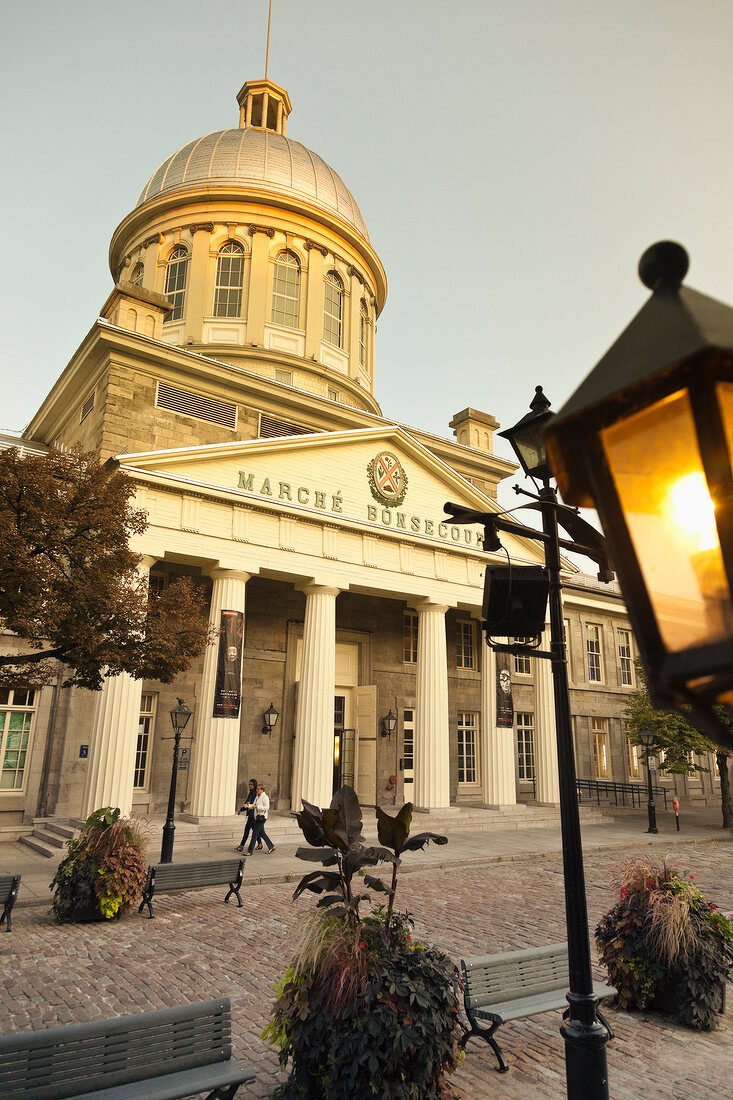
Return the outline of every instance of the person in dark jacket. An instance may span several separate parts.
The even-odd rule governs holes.
[[[249,781],[249,788],[245,804],[241,806],[238,812],[247,814],[247,821],[242,839],[236,850],[240,852],[244,850],[247,839],[250,833],[254,830],[255,818],[255,813],[254,806],[257,796],[257,780],[252,777]],[[261,850],[262,846],[261,840],[257,845]]]

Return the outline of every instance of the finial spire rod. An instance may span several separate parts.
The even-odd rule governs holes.
[[[268,79],[269,55],[270,41],[270,32],[272,8],[272,0],[269,0],[268,22],[267,37],[266,52],[265,75],[265,80]]]

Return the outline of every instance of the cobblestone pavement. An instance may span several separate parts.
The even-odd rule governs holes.
[[[292,883],[250,887],[242,910],[221,904],[217,889],[162,896],[157,900],[155,921],[134,915],[114,924],[54,925],[42,907],[16,911],[13,933],[0,935],[4,978],[0,994],[0,1031],[28,1030],[227,995],[232,999],[234,1055],[256,1065],[259,1078],[237,1095],[262,1098],[268,1096],[281,1076],[275,1051],[259,1039],[273,1000],[272,987],[288,961],[302,915],[313,907],[306,898],[291,904]],[[397,903],[414,914],[417,937],[433,942],[457,961],[464,954],[498,951],[559,941],[565,938],[562,867],[559,855],[516,862],[420,871],[402,877]],[[733,1095],[733,1008],[713,1033],[694,1033],[658,1016],[607,1012],[617,1037],[607,1047],[612,1098],[723,1100]],[[506,1100],[565,1096],[564,1061],[559,1011],[505,1025],[501,1040],[511,1072],[498,1076],[493,1055],[484,1042],[470,1041],[464,1064],[452,1079],[467,1100],[496,1096]],[[733,868],[727,847],[710,842],[675,845],[674,858],[678,868],[694,873],[696,884],[727,913],[733,910]],[[590,853],[585,860],[590,927],[615,900],[608,886],[611,867],[630,849]]]

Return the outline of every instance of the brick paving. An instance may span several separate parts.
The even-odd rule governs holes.
[[[4,980],[0,989],[0,1031],[28,1030],[227,995],[232,999],[234,1053],[257,1066],[258,1080],[237,1095],[266,1098],[281,1078],[276,1052],[259,1038],[273,1000],[272,987],[289,959],[302,915],[313,907],[306,898],[291,904],[292,884],[270,883],[248,888],[243,909],[222,906],[216,889],[157,898],[155,921],[134,915],[114,924],[54,925],[44,907],[16,910],[14,932],[0,935]],[[419,870],[402,877],[397,903],[413,913],[418,936],[439,946],[457,961],[464,954],[505,950],[565,939],[561,857],[554,855],[513,862]],[[733,1008],[714,1033],[694,1033],[658,1016],[608,1012],[617,1036],[607,1047],[612,1098],[722,1100],[733,1095]],[[505,1025],[502,1042],[511,1072],[498,1076],[494,1056],[485,1044],[473,1039],[453,1081],[467,1100],[495,1095],[509,1100],[565,1096],[563,1046],[559,1033],[560,1011]],[[693,871],[697,885],[725,911],[733,910],[733,868],[727,847],[713,842],[675,845],[674,858],[681,870]],[[614,900],[608,885],[611,868],[623,852],[607,850],[586,855],[586,872],[590,926]]]

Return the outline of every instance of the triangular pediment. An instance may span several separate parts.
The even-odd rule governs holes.
[[[300,513],[321,514],[326,521],[330,518],[422,537],[437,538],[449,545],[480,549],[483,530],[479,525],[453,525],[442,509],[447,500],[479,511],[498,511],[498,505],[400,427],[384,427],[245,441],[117,456],[127,472],[152,475],[178,485],[183,490],[220,489],[245,501]],[[513,539],[514,554],[522,560],[535,560],[539,555],[531,542]]]

